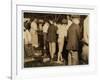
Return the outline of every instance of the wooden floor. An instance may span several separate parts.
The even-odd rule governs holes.
[[[44,57],[40,56],[37,57],[29,57],[24,59],[24,67],[27,67],[25,68],[30,67],[39,67],[52,66],[62,66],[66,65],[65,62],[59,63],[61,64],[57,63],[57,58],[55,56],[55,58],[51,63],[49,56]]]
[[[63,58],[64,58],[64,61],[62,63],[57,63],[57,54],[55,54],[54,59],[52,62],[50,61],[50,55],[47,54],[46,56],[43,56],[43,53],[41,49],[34,49],[31,47],[31,45],[28,46],[26,46],[26,48],[24,49],[25,51],[24,51],[24,66],[25,68],[30,68],[30,67],[47,67],[47,66],[68,66],[67,62],[68,61],[67,58],[68,56],[66,56],[68,54],[64,52],[64,57]],[[80,65],[83,64],[80,59]],[[26,53],[27,55],[25,55]],[[45,53],[46,54],[46,53]],[[66,57],[65,56],[66,56]],[[65,58],[64,58],[65,57]]]

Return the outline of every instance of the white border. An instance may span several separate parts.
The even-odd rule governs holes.
[[[96,27],[95,20],[96,16],[95,15],[95,10],[92,6],[92,8],[86,8],[85,6],[85,8],[73,6],[72,7],[70,6],[48,6],[32,5],[21,5],[23,4],[18,5],[14,4],[17,5],[13,7],[12,16],[12,79],[15,80],[15,79],[17,80],[22,79],[26,80],[30,78],[30,79],[33,78],[50,77],[64,76],[68,75],[66,76],[72,76],[76,75],[76,76],[80,75],[81,72],[81,75],[85,75],[92,74],[96,73],[96,44],[95,45],[96,41],[95,39],[96,37],[95,33]],[[56,67],[51,67],[33,68],[23,69],[22,66],[22,61],[21,63],[22,55],[21,57],[22,44],[21,46],[22,42],[22,11],[25,10],[41,12],[40,11],[55,13],[53,12],[57,11],[55,12],[59,12],[62,13],[60,12],[69,13],[67,12],[76,13],[85,14],[89,14],[89,27],[92,27],[88,29],[90,29],[90,46],[89,48],[90,52],[89,65],[79,66],[72,66]]]

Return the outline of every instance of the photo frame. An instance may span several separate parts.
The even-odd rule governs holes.
[[[16,80],[23,79],[25,80],[30,79],[38,79],[42,77],[43,78],[47,78],[61,76],[66,77],[66,75],[72,76],[77,75],[75,76],[82,75],[87,75],[96,73],[96,53],[96,44],[92,44],[95,43],[96,43],[95,36],[96,38],[95,30],[96,32],[96,23],[95,25],[96,15],[95,9],[94,7],[86,6],[81,6],[69,5],[65,5],[59,4],[59,7],[58,4],[56,6],[52,5],[39,5],[32,3],[34,4],[23,4],[19,2],[17,3],[13,2],[15,3],[12,3],[12,34],[12,65],[11,72],[12,80]],[[31,12],[35,12],[40,13],[38,12],[49,13],[57,13],[70,14],[81,14],[79,15],[85,14],[89,16],[89,33],[90,39],[89,41],[90,45],[89,49],[89,53],[92,53],[89,56],[89,63],[88,65],[76,66],[63,66],[45,67],[39,68],[41,67],[35,68],[37,67],[31,68],[24,68],[23,65],[23,49],[22,42],[23,44],[22,36],[23,38],[22,27],[20,26],[24,25],[22,23],[23,11]],[[90,27],[91,25],[91,29]]]

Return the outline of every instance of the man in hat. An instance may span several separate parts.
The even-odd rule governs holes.
[[[73,15],[72,18],[72,23],[68,30],[67,39],[67,47],[66,47],[68,51],[68,65],[75,65],[79,64],[78,55],[79,46],[80,36],[80,25],[79,27],[80,20],[80,16],[78,15]]]

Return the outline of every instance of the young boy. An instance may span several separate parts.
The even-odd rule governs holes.
[[[56,52],[56,38],[57,28],[56,24],[52,21],[50,19],[50,25],[48,29],[48,35],[49,47],[50,54],[51,58],[51,63],[53,61],[55,52]]]
[[[43,26],[43,38],[44,48],[43,46],[44,52],[44,56],[48,55],[46,54],[47,52],[47,39],[48,29],[50,25],[48,21],[47,20]]]

